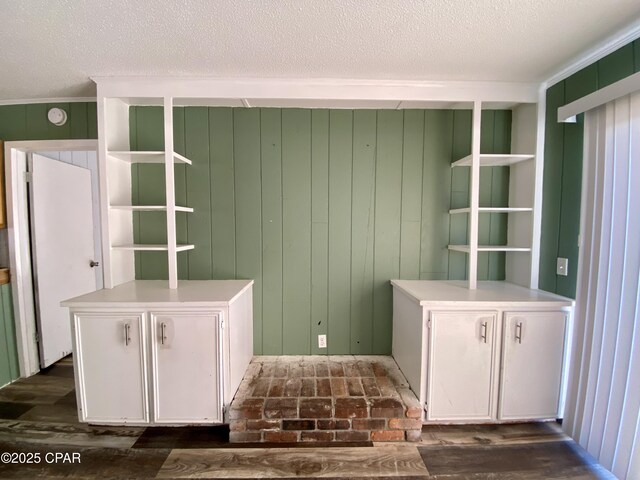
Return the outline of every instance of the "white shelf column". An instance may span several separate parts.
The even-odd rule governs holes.
[[[169,289],[176,289],[178,285],[177,272],[177,247],[176,232],[175,199],[174,164],[173,118],[173,101],[172,97],[164,97],[164,121],[165,179],[167,231],[167,246]]]
[[[471,154],[472,158],[470,176],[470,204],[469,227],[468,283],[470,289],[476,289],[477,285],[477,265],[478,249],[479,195],[480,173],[480,150],[481,128],[481,101],[474,101],[473,106],[472,137],[472,150]]]

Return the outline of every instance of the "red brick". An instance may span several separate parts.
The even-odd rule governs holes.
[[[266,420],[260,419],[262,420],[246,420],[246,426],[247,430],[267,430],[280,429],[281,425],[281,420]]]
[[[421,430],[407,430],[406,433],[406,440],[410,442],[417,442],[421,441],[422,437],[422,433]]]
[[[302,369],[302,376],[305,377],[315,377],[315,371],[314,367],[312,363],[303,363],[301,367]]]
[[[271,378],[264,378],[256,380],[253,386],[252,397],[266,397],[268,393],[271,381]]]
[[[341,363],[333,362],[332,361],[329,365],[330,373],[332,377],[344,377],[344,371]]]
[[[344,378],[331,378],[330,380],[331,388],[331,392],[332,396],[336,397],[347,396],[347,390]]]
[[[398,397],[399,395],[392,381],[387,377],[376,377],[376,381],[382,397]]]
[[[289,366],[286,364],[276,364],[273,371],[273,377],[278,378],[285,378],[288,376],[289,370]]]
[[[420,404],[417,398],[409,388],[400,388],[398,392],[406,408],[405,412],[405,416],[409,418],[421,418],[422,414],[422,409]]]
[[[268,397],[283,397],[284,395],[285,379],[280,379],[274,378],[271,383],[268,393]]]
[[[302,377],[302,369],[299,365],[294,364],[290,365],[288,377],[291,378],[298,378]]]
[[[229,442],[232,443],[255,442],[261,442],[261,432],[229,432]]]
[[[359,378],[348,378],[347,381],[348,391],[350,396],[364,396],[364,392]]]
[[[357,431],[349,430],[347,431],[339,431],[335,432],[336,441],[354,442],[365,441],[369,441],[369,431]]]
[[[330,397],[332,396],[330,379],[328,378],[316,379],[317,393],[317,397]]]
[[[335,418],[368,418],[367,403],[364,398],[352,398],[348,397],[346,398],[336,398],[335,403]]]
[[[334,437],[334,432],[326,431],[301,431],[301,441],[310,441],[325,442],[329,442],[333,441]]]
[[[338,420],[333,419],[329,420],[317,420],[317,428],[320,430],[349,430],[351,427],[349,420]]]
[[[311,378],[302,378],[302,385],[301,389],[300,396],[305,397],[314,397],[316,392],[315,385],[315,379]]]
[[[360,374],[357,363],[353,362],[343,363],[344,372],[345,370],[345,375],[348,377],[360,377]]]
[[[315,430],[316,426],[315,420],[283,420],[282,425],[282,429],[288,431],[297,430],[295,431],[302,430]]]
[[[259,373],[256,376],[263,378],[273,377],[273,375],[275,368],[275,363],[264,363],[262,364],[261,364]]]
[[[284,390],[284,397],[296,397],[300,396],[301,386],[302,388],[302,383],[300,378],[293,378],[291,379],[287,379],[285,383]]]
[[[247,421],[245,420],[231,420],[229,424],[229,430],[232,432],[239,432],[246,431],[247,427]]]
[[[370,363],[365,361],[359,361],[358,364],[358,368],[360,372],[360,376],[365,377],[373,377],[374,375],[373,369]]]
[[[364,390],[365,395],[369,397],[378,397],[381,395],[375,378],[362,378],[362,383]]]
[[[268,398],[265,403],[264,408],[264,415],[267,419],[280,418],[296,418],[298,415],[298,410],[297,408],[298,398]]]
[[[319,418],[332,418],[332,400],[329,398],[304,398],[300,400],[300,411],[299,418],[310,418],[314,419]]]
[[[388,373],[386,368],[380,363],[376,362],[374,362],[373,364],[372,362],[372,367],[375,377],[388,377]]]
[[[328,377],[329,375],[329,369],[327,364],[325,363],[320,363],[315,365],[315,366],[316,377]]]
[[[404,417],[404,407],[400,401],[392,398],[370,398],[371,406],[371,418],[391,418]]]
[[[352,426],[353,430],[380,430],[385,429],[386,425],[386,420],[382,419],[352,419]]]
[[[298,442],[298,432],[290,431],[284,432],[286,431],[268,431],[264,432],[264,442],[274,442],[278,443],[289,442]]]
[[[393,430],[420,430],[422,426],[422,422],[418,419],[410,418],[394,418],[389,420],[389,428]]]
[[[391,431],[387,430],[383,431],[371,431],[371,440],[379,442],[394,441],[402,441],[405,439],[405,435],[404,431],[396,430]]]
[[[232,403],[229,413],[229,419],[232,420],[255,419],[262,418],[262,410],[264,403],[264,399],[259,399],[251,398]]]

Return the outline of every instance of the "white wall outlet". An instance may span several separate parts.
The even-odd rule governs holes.
[[[556,273],[557,275],[566,276],[568,275],[568,259],[559,257],[557,259],[557,266]]]
[[[327,348],[327,339],[326,335],[322,334],[323,335],[318,335],[318,348]]]

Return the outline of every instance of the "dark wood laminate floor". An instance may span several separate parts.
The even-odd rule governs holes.
[[[227,427],[157,428],[91,426],[77,422],[72,360],[66,358],[36,376],[18,381],[0,390],[0,453],[7,452],[22,463],[0,463],[0,479],[66,478],[70,479],[117,478],[293,478],[352,479],[391,478],[409,480],[507,479],[520,480],[547,479],[608,479],[615,478],[597,464],[578,446],[564,435],[556,423],[472,426],[425,426],[420,443],[354,444],[331,448],[326,445],[307,445],[303,448],[289,448],[285,445],[229,445]]]

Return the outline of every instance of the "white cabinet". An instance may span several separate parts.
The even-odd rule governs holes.
[[[457,420],[462,418],[469,420],[488,420],[492,418],[493,404],[494,354],[495,348],[496,314],[492,312],[433,312],[430,323],[430,351],[428,373],[428,420]]]
[[[502,365],[501,384],[498,419],[552,418],[557,415],[559,401],[566,330],[567,313],[563,312],[505,312],[504,317],[502,352]]]
[[[425,409],[424,421],[428,422],[467,423],[544,419],[552,419],[561,416],[565,376],[567,333],[573,302],[566,298],[502,282],[480,282],[476,290],[469,290],[465,282],[441,281],[413,281],[393,280],[393,356]]]
[[[221,372],[221,312],[194,312],[190,313],[172,312],[151,312],[151,340],[154,402],[154,422],[159,423],[197,423],[222,422],[221,411],[222,400],[220,384]]]
[[[74,344],[74,362],[80,421],[98,424],[182,425],[223,423],[224,410],[231,402],[251,360],[253,347],[252,280],[212,281],[183,281],[176,290],[167,289],[163,281],[137,281],[102,290],[65,301],[62,305],[70,307]]]
[[[146,342],[144,314],[139,312],[123,313],[113,314],[108,313],[78,314],[73,319],[75,335],[74,359],[76,366],[79,416],[81,421],[100,423],[104,422],[143,423],[149,420],[146,359]]]

